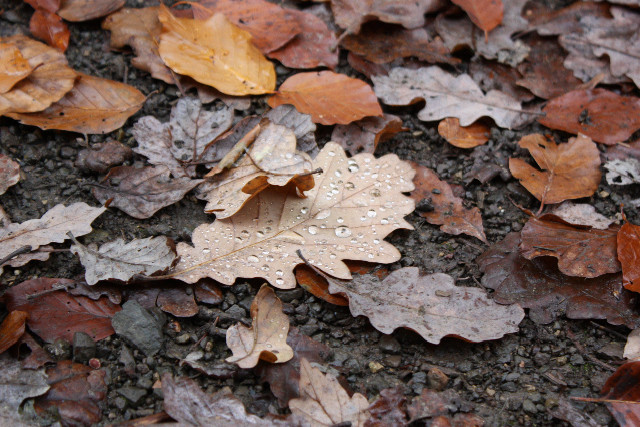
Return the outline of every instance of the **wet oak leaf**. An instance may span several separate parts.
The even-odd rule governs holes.
[[[18,183],[20,179],[20,169],[19,164],[10,158],[10,157],[0,153],[0,195],[5,193],[8,188]]]
[[[0,45],[0,63],[4,65],[0,72],[0,95],[11,89],[15,84],[29,75],[33,71],[33,67],[29,63],[22,55],[17,46],[13,43],[8,43],[2,42]]]
[[[521,232],[521,239],[520,250],[523,257],[530,259],[542,256],[550,256],[558,258],[558,267],[561,272],[570,276],[590,278],[621,271],[621,266],[617,258],[617,248],[616,239],[620,228],[616,225],[604,230],[583,226],[573,226],[555,215],[546,214],[536,218],[531,218],[523,228]]]
[[[22,311],[16,310],[10,312],[4,319],[0,325],[0,353],[3,353],[16,343],[17,343],[24,333],[25,331],[25,323],[29,313]]]
[[[70,32],[67,26],[58,15],[38,8],[31,17],[29,25],[29,30],[34,37],[39,39],[62,52],[65,52],[68,46],[70,37]]]
[[[299,388],[300,398],[289,400],[289,407],[293,415],[300,417],[306,423],[312,426],[332,426],[338,424],[349,423],[353,427],[362,427],[370,415],[367,410],[369,404],[367,398],[359,393],[355,393],[350,397],[335,378],[329,374],[324,374],[317,368],[313,367],[307,359],[303,358],[300,363],[300,377]]]
[[[622,265],[623,281],[625,288],[635,292],[640,292],[640,226],[626,222],[621,228],[617,236],[617,255]]]
[[[68,21],[77,22],[86,21],[102,17],[110,14],[121,8],[125,4],[125,0],[103,0],[99,1],[85,0],[60,0],[60,7],[57,12],[59,16]]]
[[[438,124],[438,133],[448,142],[452,145],[461,148],[473,148],[484,144],[490,139],[490,128],[481,122],[475,122],[467,126],[460,126],[460,121],[456,118],[446,118]]]
[[[383,112],[371,87],[363,81],[330,71],[322,71],[294,74],[282,83],[276,94],[268,99],[268,104],[273,108],[283,104],[293,104],[298,111],[310,115],[315,123],[320,123],[325,125],[340,124],[347,124],[368,116],[382,116]]]
[[[161,166],[157,167],[152,166],[139,168],[132,166],[120,166],[111,169],[101,184],[96,184],[92,190],[93,195],[103,204],[110,200],[109,206],[116,207],[134,218],[143,219],[149,218],[162,208],[170,205],[182,199],[184,195],[200,184],[202,180],[183,177],[171,179],[169,169]]]
[[[115,280],[127,282],[137,275],[150,276],[164,272],[176,262],[175,243],[165,236],[141,239],[135,239],[129,242],[119,239],[103,244],[97,249],[85,246],[76,241],[70,248],[71,252],[77,255],[85,269],[85,281],[91,286],[102,280]]]
[[[361,152],[370,153],[374,153],[378,143],[388,140],[399,132],[406,131],[400,118],[394,115],[389,114],[385,114],[381,117],[368,117],[346,125],[336,125],[331,136],[331,140],[338,143],[348,152],[353,155]]]
[[[79,78],[73,88],[61,99],[42,111],[31,113],[10,113],[6,115],[25,124],[39,127],[44,130],[51,129],[63,130],[88,134],[104,134],[122,127],[126,120],[140,109],[147,98],[142,93],[132,86],[111,80],[80,74]]]
[[[348,280],[351,276],[342,259],[348,259],[382,263],[394,262],[400,258],[398,250],[383,239],[394,230],[401,228],[412,229],[403,217],[414,210],[414,201],[401,193],[413,190],[413,168],[395,155],[387,155],[377,159],[364,152],[348,159],[340,146],[330,141],[314,160],[313,168],[321,168],[324,172],[316,178],[316,185],[302,199],[290,191],[277,187],[266,189],[253,198],[233,217],[201,225],[194,230],[192,238],[194,246],[183,243],[178,244],[179,263],[174,270],[177,279],[192,283],[203,277],[209,277],[230,286],[237,277],[262,277],[278,288],[290,289],[296,286],[292,269],[304,261],[296,254],[299,249],[309,263],[330,275]]]
[[[444,181],[439,180],[438,176],[431,169],[412,162],[412,166],[416,169],[416,176],[414,180],[417,189],[410,194],[417,203],[424,199],[428,200],[433,207],[433,211],[419,212],[431,224],[441,225],[441,231],[455,235],[464,234],[473,236],[486,243],[486,240],[480,210],[476,207],[468,209],[463,206],[462,200],[454,195],[450,186]]]
[[[0,355],[0,421],[5,425],[17,426],[19,427],[31,425],[21,419],[21,414],[20,407],[25,399],[41,395],[45,393],[49,388],[44,371],[25,369],[21,366],[21,362],[11,357],[7,353]]]
[[[161,6],[158,15],[163,27],[159,45],[159,52],[162,59],[174,72],[189,76],[201,83],[212,86],[225,94],[234,95],[262,94],[271,92],[275,89],[276,79],[274,67],[252,43],[250,34],[229,22],[222,13],[217,13],[205,21],[174,17],[165,6]]]
[[[503,18],[503,5],[502,0],[452,0],[453,3],[461,7],[467,14],[473,23],[487,34],[501,23]]]
[[[513,176],[518,179],[523,186],[543,204],[555,204],[570,199],[589,197],[595,193],[601,181],[600,160],[600,155],[596,145],[588,136],[582,135],[569,139],[568,143],[558,145],[539,134],[533,134],[523,137],[519,142],[520,147],[527,149],[535,160],[542,170],[538,170],[521,159],[509,158],[509,168]]]
[[[372,76],[376,95],[385,103],[389,105],[408,105],[422,99],[428,100],[425,106],[418,114],[419,119],[425,121],[440,120],[449,117],[455,117],[459,119],[462,126],[468,126],[481,117],[491,117],[498,126],[505,128],[519,127],[532,115],[523,110],[520,103],[509,95],[496,90],[492,90],[485,94],[468,74],[455,76],[436,66],[417,69],[411,69],[399,67],[392,69],[388,76]]]
[[[289,319],[282,311],[282,303],[273,290],[267,285],[263,285],[253,300],[251,307],[252,326],[249,328],[240,323],[235,324],[227,329],[226,340],[227,345],[232,351],[234,355],[224,360],[230,363],[235,363],[241,368],[245,369],[255,367],[260,359],[273,363],[285,363],[293,357],[293,350],[286,342],[289,326]]]

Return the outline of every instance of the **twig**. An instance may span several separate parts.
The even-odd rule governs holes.
[[[0,265],[2,265],[9,261],[13,258],[17,256],[22,254],[31,252],[32,248],[31,246],[27,245],[26,245],[12,252],[1,259],[0,260]]]

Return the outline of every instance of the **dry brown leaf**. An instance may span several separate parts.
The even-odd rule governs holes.
[[[270,363],[285,363],[293,357],[293,350],[286,342],[289,326],[289,319],[282,311],[282,303],[273,290],[267,285],[263,285],[252,302],[251,309],[252,326],[250,328],[238,323],[233,325],[227,329],[226,340],[227,346],[233,351],[233,355],[225,360],[230,363],[235,363],[241,368],[247,369],[255,367],[260,359],[264,360]]]
[[[461,7],[467,14],[471,20],[476,26],[484,31],[486,35],[495,28],[502,22],[503,14],[503,7],[502,0],[452,0],[453,3]]]
[[[60,0],[23,0],[30,5],[35,9],[42,9],[48,11],[52,13],[56,13],[60,6]]]
[[[204,182],[198,189],[197,197],[207,201],[205,208],[205,213],[215,213],[218,219],[228,218],[237,212],[250,198],[255,196],[270,185],[283,187],[292,182],[301,194],[314,187],[314,176],[309,174],[313,162],[307,154],[296,150],[296,138],[294,132],[286,127],[268,122],[260,125],[260,131],[255,140],[234,167],[217,174]]]
[[[338,143],[348,152],[353,155],[361,152],[374,153],[378,143],[383,142],[391,138],[398,132],[406,131],[400,118],[394,115],[389,114],[385,114],[381,117],[368,117],[346,125],[336,125],[331,136],[331,140]]]
[[[616,255],[617,246],[616,239],[619,227],[614,225],[608,229],[603,230],[582,226],[572,226],[553,214],[548,214],[535,218],[531,218],[521,231],[520,251],[524,258],[531,259],[541,256],[550,256],[558,258],[558,269],[566,275],[590,278],[621,271],[621,267]]]
[[[292,269],[303,262],[296,253],[298,249],[310,263],[327,273],[348,280],[351,276],[342,259],[348,259],[387,263],[399,260],[400,254],[391,244],[383,240],[392,230],[412,227],[402,218],[414,210],[414,201],[401,193],[413,190],[413,168],[395,155],[386,155],[376,160],[371,154],[360,154],[348,159],[340,146],[329,142],[314,160],[313,168],[322,168],[323,173],[316,178],[316,186],[307,193],[307,198],[300,198],[291,192],[278,187],[266,189],[253,198],[233,217],[197,227],[192,236],[194,247],[184,243],[178,244],[179,263],[175,268],[177,279],[192,283],[203,277],[210,277],[230,286],[237,277],[263,277],[278,288],[294,288],[296,284]]]
[[[489,140],[490,134],[490,128],[481,122],[475,122],[467,126],[460,126],[460,121],[456,118],[446,118],[438,124],[438,133],[448,142],[452,145],[461,148],[473,148],[484,144]]]
[[[45,42],[49,45],[63,52],[67,49],[70,37],[70,32],[67,26],[57,14],[40,9],[36,9],[30,20],[29,26],[29,30],[33,36]]]
[[[620,426],[625,427],[632,427],[637,426],[640,422],[640,388],[638,385],[640,382],[640,361],[630,361],[619,367],[612,376],[608,378],[601,391],[601,398],[608,408]]]
[[[102,143],[96,143],[87,148],[79,150],[75,164],[81,171],[103,174],[107,172],[111,167],[119,165],[133,156],[133,150],[120,142],[113,140]]]
[[[98,134],[110,132],[121,127],[129,117],[136,113],[142,106],[146,99],[144,95],[134,87],[111,80],[81,74],[73,88],[64,97],[43,111],[32,113],[10,113],[6,115],[19,121],[24,124],[36,126],[44,130],[51,129],[63,130],[88,134]]]
[[[364,427],[366,421],[370,416],[367,410],[369,404],[367,398],[359,393],[355,393],[350,397],[334,377],[329,374],[323,374],[319,369],[312,367],[308,360],[303,358],[300,363],[300,381],[299,386],[300,398],[290,400],[289,404],[292,414],[299,417],[313,427],[324,427],[349,423],[353,427]]]
[[[534,134],[523,137],[518,144],[529,151],[543,171],[537,169],[520,159],[510,158],[509,163],[509,168],[513,176],[519,180],[523,186],[543,204],[554,204],[570,199],[588,197],[594,194],[597,189],[601,179],[600,162],[600,155],[595,143],[588,137],[580,134],[577,138],[570,138],[567,144],[558,144],[548,140],[540,134]]]
[[[22,35],[0,38],[0,42],[12,44],[18,48],[22,57],[28,61],[29,65],[33,70],[28,76],[15,84],[12,89],[0,95],[0,116],[12,112],[31,112],[43,110],[53,103],[61,99],[74,85],[76,74],[68,65],[65,56],[56,49]]]
[[[221,12],[204,21],[174,17],[165,6],[161,6],[158,17],[163,26],[163,31],[160,37],[159,52],[162,59],[171,69],[180,74],[188,75],[197,81],[214,87],[225,94],[235,95],[262,94],[272,92],[275,88],[276,79],[274,67],[251,42],[250,34],[230,23]]]
[[[6,93],[8,91],[18,82],[25,78],[33,71],[33,67],[29,63],[22,55],[17,46],[13,43],[6,43],[2,42],[0,45],[0,64],[4,65],[0,72],[0,94]]]
[[[155,78],[174,85],[176,79],[174,75],[161,59],[158,50],[159,38],[162,31],[162,25],[158,18],[158,7],[147,7],[145,8],[125,8],[107,17],[102,24],[102,28],[111,31],[110,45],[114,48],[121,48],[128,44],[135,51],[135,57],[130,61],[134,67],[147,71]]]
[[[369,116],[382,116],[383,112],[371,87],[363,81],[330,71],[323,71],[319,72],[299,73],[290,77],[282,83],[276,94],[268,99],[268,104],[273,108],[283,104],[293,104],[299,112],[309,114],[314,122],[327,125],[338,124],[347,124],[359,119]]]
[[[14,161],[9,157],[3,154],[0,154],[0,195],[5,193],[8,188],[18,183],[20,179],[20,168],[18,163]]]
[[[60,7],[58,10],[58,15],[68,21],[77,22],[90,20],[105,16],[110,14],[121,8],[125,4],[125,0],[102,0],[98,1],[88,0],[60,0]]]
[[[476,207],[467,210],[462,204],[462,200],[454,195],[448,183],[441,181],[435,173],[430,169],[411,161],[412,166],[416,169],[416,176],[414,180],[417,189],[410,195],[417,203],[426,198],[434,210],[419,213],[430,223],[440,225],[443,232],[457,235],[462,233],[473,236],[486,243],[486,240],[480,210]]]
[[[626,222],[621,228],[617,237],[617,255],[622,265],[623,277],[623,285],[628,289],[635,292],[640,292],[640,226]]]
[[[28,316],[27,312],[15,310],[10,312],[4,319],[0,325],[0,353],[3,353],[16,343],[25,332],[25,323]]]

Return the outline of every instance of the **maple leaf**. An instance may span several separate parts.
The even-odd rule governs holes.
[[[520,147],[528,149],[531,154],[543,171],[537,169],[520,159],[509,158],[509,168],[513,176],[519,180],[523,186],[543,204],[556,204],[568,199],[576,199],[593,195],[597,189],[601,179],[599,151],[591,139],[584,135],[580,135],[576,138],[570,138],[567,144],[558,144],[548,140],[540,134],[534,134],[523,137],[519,142]]]
[[[392,69],[388,76],[372,76],[375,94],[385,103],[389,105],[409,105],[420,99],[428,99],[426,105],[418,114],[419,119],[425,121],[440,120],[447,117],[455,117],[459,119],[462,126],[468,126],[481,117],[485,116],[493,118],[498,126],[508,128],[517,127],[523,124],[531,114],[524,111],[518,101],[506,94],[496,90],[491,90],[485,95],[469,75],[465,74],[454,76],[435,66],[416,69],[411,69],[399,67]]]
[[[177,250],[181,260],[172,273],[178,279],[192,283],[203,277],[210,277],[230,286],[237,277],[263,277],[278,288],[295,288],[295,279],[291,269],[303,262],[297,255],[298,249],[310,263],[329,274],[344,279],[351,277],[347,267],[341,260],[350,259],[387,263],[398,260],[401,254],[383,238],[397,228],[413,228],[402,218],[414,210],[414,201],[401,193],[413,190],[413,169],[394,155],[386,155],[376,160],[371,154],[360,154],[348,159],[339,145],[328,142],[313,162],[312,168],[320,168],[324,171],[317,179],[316,186],[307,192],[307,198],[300,198],[285,189],[276,187],[266,189],[253,198],[234,217],[201,225],[194,230],[192,238],[194,246],[179,242]]]
[[[20,361],[14,359],[7,354],[2,354],[0,357],[0,403],[0,420],[7,425],[25,426],[29,425],[21,419],[21,413],[20,408],[24,400],[28,398],[38,396],[43,394],[50,388],[46,380],[46,376],[44,372],[40,370],[35,370],[23,369]]]
[[[3,154],[0,154],[0,195],[5,193],[8,188],[18,183],[20,179],[20,171],[19,164],[11,159],[11,158]]]
[[[622,266],[624,287],[635,292],[640,292],[640,262],[637,261],[640,259],[640,226],[626,222],[621,228],[617,236],[617,256]]]
[[[16,343],[25,332],[25,322],[28,316],[27,312],[16,310],[9,312],[0,325],[0,353],[4,353],[8,349]]]
[[[220,12],[203,21],[174,17],[165,6],[161,6],[158,16],[163,25],[163,31],[160,37],[159,52],[162,59],[171,69],[180,74],[188,75],[197,81],[214,87],[225,94],[234,95],[261,94],[271,92],[275,87],[275,73],[273,64],[267,60],[251,42],[251,36],[245,31],[232,24]]]
[[[365,422],[371,415],[366,411],[369,405],[367,398],[359,393],[355,393],[350,397],[334,377],[329,374],[324,374],[318,369],[312,366],[304,357],[300,363],[300,378],[299,389],[301,398],[289,400],[289,407],[292,413],[313,426],[330,426],[349,422],[352,427],[363,427]]]
[[[110,14],[121,8],[125,4],[125,0],[102,0],[97,2],[86,0],[60,0],[60,7],[57,12],[59,16],[68,21],[75,22],[79,22],[91,20],[105,16]]]
[[[22,55],[17,46],[13,43],[8,43],[2,42],[0,45],[0,63],[3,64],[3,68],[0,72],[0,94],[6,93],[8,91],[18,82],[26,77],[33,71],[33,67],[29,65],[29,63]]]
[[[460,121],[456,118],[446,118],[438,124],[438,133],[448,142],[452,145],[461,148],[473,148],[477,146],[485,144],[489,140],[490,134],[490,129],[484,124],[480,122],[475,122],[468,126],[460,126]]]
[[[381,117],[368,117],[346,125],[336,125],[331,136],[331,140],[338,143],[348,152],[353,155],[361,152],[374,153],[378,143],[383,142],[391,138],[398,132],[406,131],[400,118],[394,115],[389,114],[385,114]]]

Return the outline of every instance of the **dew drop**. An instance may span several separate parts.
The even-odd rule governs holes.
[[[373,218],[377,215],[377,213],[374,209],[370,209],[369,211],[368,209],[367,215],[368,217]]]
[[[202,251],[203,254],[208,254],[210,253],[210,249],[206,248],[205,247]]]
[[[301,211],[300,209],[301,214],[307,214],[309,210],[307,207],[303,207],[302,209],[301,207]]]
[[[359,168],[359,166],[357,164],[353,163],[348,166],[349,171],[353,173],[358,172]]]
[[[244,238],[246,238],[250,236],[250,232],[247,230],[243,230],[240,232],[240,236]]]
[[[336,177],[340,177],[342,176],[342,172],[340,170],[336,170],[334,173]]]
[[[254,255],[249,255],[247,259],[248,261],[254,263],[259,262],[259,258],[258,257]]]
[[[235,240],[236,242],[240,243],[244,240],[240,237],[236,237]]]
[[[331,211],[329,210],[322,210],[316,214],[315,219],[324,219],[328,218],[331,214]]]
[[[281,285],[285,284],[284,283],[284,280],[282,278],[278,278],[275,280],[276,284]]]
[[[355,186],[352,182],[349,182],[345,183],[345,189],[350,190],[354,189],[355,187]]]
[[[282,270],[277,270],[275,273],[277,276],[282,277],[284,274]]]
[[[336,259],[337,257],[338,256],[334,253],[330,253],[329,258],[332,259]]]
[[[330,151],[329,150],[328,155],[331,157],[335,156],[335,152],[334,151]]]
[[[343,223],[344,221],[345,220],[341,217],[340,217],[335,220],[339,223]]]
[[[270,270],[269,266],[265,264],[266,265],[264,265],[260,268],[264,271],[268,271]]]
[[[375,188],[370,192],[371,196],[376,197],[380,197],[381,195],[381,193],[379,189]]]
[[[335,233],[337,237],[341,237],[342,238],[351,236],[352,232],[351,231],[348,227],[344,226],[340,226],[335,229]]]
[[[383,225],[387,225],[389,222],[390,221],[386,218],[384,218],[381,220],[381,224]]]
[[[312,225],[308,227],[308,230],[309,234],[313,235],[317,234],[318,230],[318,227],[314,225]]]
[[[375,244],[379,244],[380,242],[380,240],[378,239],[374,239],[373,242]]]
[[[264,237],[264,233],[262,231],[258,231],[257,230],[256,235],[258,238],[262,238]]]
[[[369,259],[373,259],[374,257],[375,256],[371,253],[370,253],[367,255]]]

